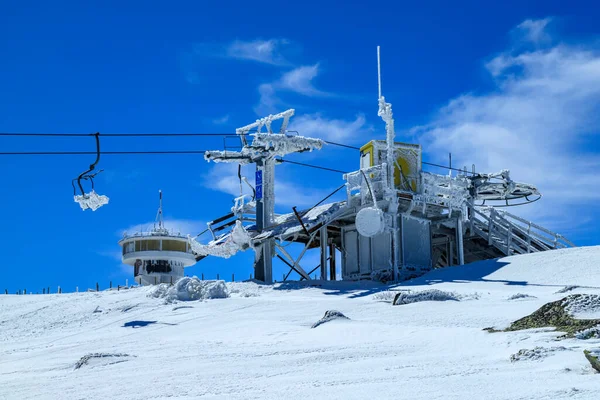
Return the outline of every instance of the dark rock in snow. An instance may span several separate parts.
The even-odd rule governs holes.
[[[576,319],[569,313],[574,309],[580,308],[586,306],[590,303],[594,306],[593,302],[597,300],[595,296],[582,294],[574,294],[560,300],[548,303],[544,305],[533,313],[514,322],[507,328],[503,331],[514,331],[538,328],[555,327],[557,331],[566,332],[565,337],[572,337],[580,332],[591,329],[600,324],[600,320],[596,319]]]
[[[573,285],[568,285],[570,286],[566,286],[562,289],[561,289],[555,293],[559,294],[566,293],[575,289],[579,288],[581,286]]]
[[[334,310],[328,310],[327,312],[326,310],[324,317],[320,319],[320,320],[313,324],[311,328],[315,328],[324,323],[337,319],[342,319],[349,320],[349,318],[347,317],[342,313],[338,311]]]
[[[76,364],[74,369],[78,369],[85,365],[89,364],[90,360],[97,359],[114,358],[118,358],[129,357],[129,354],[119,353],[91,353],[82,357]],[[108,364],[114,364],[120,361],[114,360],[106,360]]]
[[[401,292],[397,294],[394,300],[393,305],[400,305],[426,301],[460,301],[460,296],[455,293],[447,292],[436,289],[431,289],[418,292]]]
[[[592,366],[596,371],[600,372],[600,349],[595,349],[597,350],[588,351],[590,350],[584,350],[584,354]]]

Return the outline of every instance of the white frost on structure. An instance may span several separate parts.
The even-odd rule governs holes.
[[[367,237],[373,237],[384,232],[385,226],[384,216],[383,211],[377,208],[373,207],[367,207],[360,210],[357,214],[355,220],[356,228],[360,235]]]
[[[225,163],[237,163],[243,165],[249,164],[254,161],[248,157],[251,154],[244,148],[241,152],[235,151],[223,151],[221,150],[207,151],[203,154],[206,161],[220,162]]]
[[[234,255],[239,251],[243,251],[250,247],[250,242],[251,238],[249,234],[243,226],[240,220],[238,220],[230,234],[229,234],[224,237],[205,245],[197,242],[194,238],[188,236],[188,242],[193,253],[199,256],[206,256],[210,255],[224,258],[228,258]]]
[[[254,138],[251,146],[254,148],[259,148],[270,153],[274,156],[283,156],[292,153],[316,150],[320,150],[325,143],[323,140],[319,139],[300,136],[295,136],[283,134],[275,134],[257,133],[252,135]]]
[[[422,172],[422,194],[418,195],[414,197],[417,202],[424,202],[430,204],[436,204],[456,209],[461,209],[470,197],[469,190],[470,182],[465,178],[452,178],[448,176],[440,175],[424,172]]]
[[[223,151],[219,150],[211,151],[205,151],[204,156],[205,160],[209,161],[231,163],[247,164],[252,163],[261,158],[265,158],[279,156],[284,156],[292,153],[319,150],[322,148],[325,142],[320,139],[282,134],[276,134],[259,133],[251,135],[255,138],[251,145],[244,146],[240,151]]]
[[[514,182],[510,177],[510,170],[504,169],[497,173],[481,174],[471,178],[475,198],[481,200],[501,200],[534,195],[539,196],[540,194],[537,188],[533,185],[525,183]],[[491,179],[497,179],[502,182],[490,182]]]
[[[78,203],[83,210],[90,209],[94,211],[109,202],[109,198],[104,195],[99,195],[93,190],[87,194],[81,195],[74,195],[74,201]]]
[[[349,173],[343,175],[343,179],[346,180],[346,188],[348,205],[351,203],[352,193],[355,191],[359,191],[361,196],[361,204],[367,204],[373,197],[378,198],[382,198],[382,197],[387,185],[387,174],[386,163],[365,168]],[[366,175],[368,177],[368,181],[364,179]]]

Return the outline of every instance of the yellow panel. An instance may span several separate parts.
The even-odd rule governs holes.
[[[364,145],[360,148],[361,159],[362,161],[362,156],[366,154],[369,154],[369,163],[368,167],[372,167],[374,164],[374,153],[373,155],[374,150],[374,146],[373,141],[371,141]],[[361,163],[360,167],[362,168],[366,167]]]
[[[397,167],[400,166],[404,177],[408,180],[409,184],[413,191],[417,191],[417,183],[419,171],[416,169],[421,167],[416,165],[408,159],[404,157],[400,156],[397,160],[398,165],[395,166],[394,179],[395,186],[399,187],[401,183],[401,176],[400,169]]]

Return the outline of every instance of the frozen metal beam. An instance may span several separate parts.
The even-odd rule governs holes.
[[[456,238],[457,244],[458,264],[460,265],[464,265],[464,249],[463,232],[463,228],[462,217],[459,216],[457,219],[456,226]]]
[[[327,255],[328,247],[327,243],[328,241],[327,228],[328,227],[324,226],[319,229],[320,243],[320,266],[321,280],[327,280],[327,260],[328,256]]]
[[[294,260],[292,256],[280,245],[276,243],[275,244],[276,247],[283,255],[285,257],[294,265],[296,271],[299,275],[305,279],[310,280],[309,274],[301,267],[299,263],[303,256],[306,250],[312,241],[315,235],[313,235],[301,253],[297,260]]]

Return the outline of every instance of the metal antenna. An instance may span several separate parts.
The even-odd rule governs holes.
[[[158,221],[159,226],[159,230],[162,230],[163,228],[163,221],[162,202],[162,190],[159,190],[159,207],[155,223],[155,230],[156,228],[156,221]]]
[[[378,94],[379,96],[377,97],[381,98],[382,94],[381,83],[381,76],[380,57],[380,46],[377,46],[377,52],[378,70],[378,87],[379,89]]]

